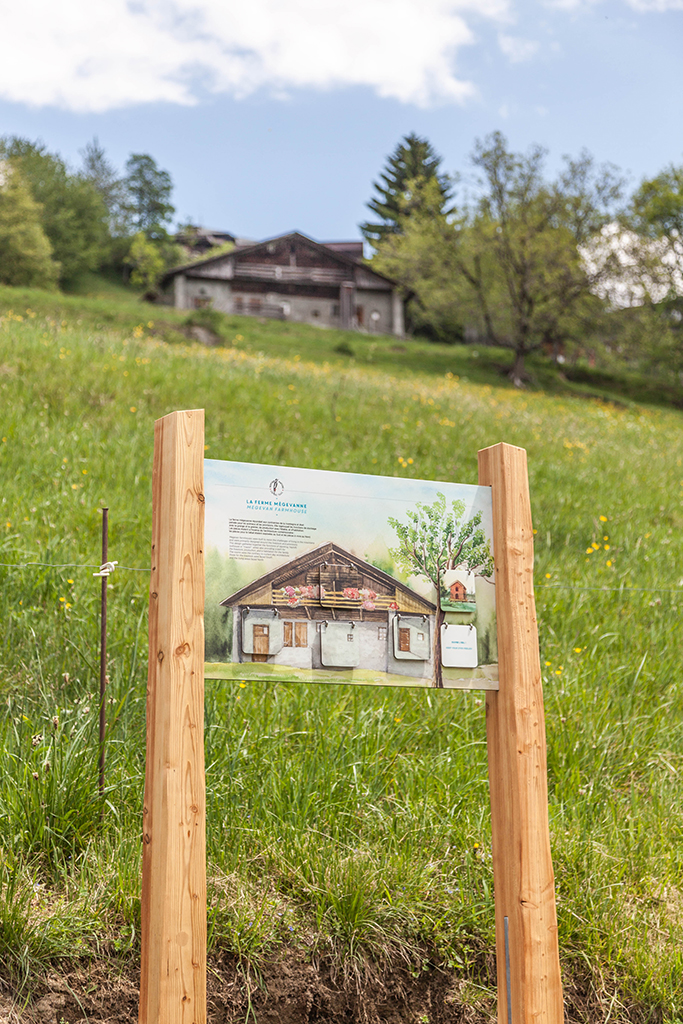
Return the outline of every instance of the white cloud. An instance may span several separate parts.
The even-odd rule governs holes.
[[[498,38],[498,44],[503,54],[508,57],[512,63],[519,63],[524,62],[532,58],[536,53],[539,47],[538,42],[520,37],[499,33]]]
[[[683,0],[624,0],[625,6],[639,13],[663,13],[670,11],[683,10]],[[604,0],[542,0],[544,6],[550,9],[572,11],[595,6]]]
[[[243,97],[263,87],[278,95],[299,87],[321,89],[358,85],[373,88],[378,95],[424,106],[438,102],[463,102],[475,92],[474,84],[457,76],[454,65],[458,49],[475,41],[473,26],[480,17],[502,23],[508,21],[510,0],[173,0],[28,0],[3,7],[3,54],[0,63],[0,96],[7,100],[38,106],[50,105],[76,111],[97,112],[153,101],[193,104],[201,89]]]
[[[683,10],[683,0],[627,0],[628,4],[632,9],[641,13],[648,13],[652,12],[659,13],[663,13],[669,11]]]

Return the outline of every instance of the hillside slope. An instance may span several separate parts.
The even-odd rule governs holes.
[[[679,605],[683,592],[683,417],[677,412],[465,383],[449,368],[390,367],[391,348],[381,367],[309,359],[315,329],[289,339],[283,357],[271,325],[240,321],[236,345],[211,349],[164,339],[153,316],[72,297],[55,307],[6,288],[0,297],[1,612],[2,618],[0,738],[7,768],[0,779],[1,969],[12,990],[61,995],[68,1020],[81,1015],[67,991],[77,992],[89,1016],[126,1020],[133,1012],[139,929],[139,859],[146,664],[146,614],[153,420],[172,409],[205,407],[210,457],[475,483],[477,449],[502,440],[527,448],[537,540],[536,574],[547,714],[551,828],[569,1019],[672,1019],[683,1014],[681,907],[683,715]],[[266,1019],[319,1019],[484,1019],[491,1011],[493,925],[483,706],[478,695],[216,682],[206,688],[210,924],[215,1018],[230,1019],[253,1002]],[[120,561],[110,589],[110,685],[107,799],[102,820],[97,795],[96,699],[100,506],[110,507],[110,557]],[[103,970],[122,978],[120,1005],[99,1005],[87,986],[102,986]],[[280,1016],[273,999],[285,970],[292,979]],[[271,997],[258,990],[259,969],[270,983]],[[250,330],[265,340],[252,350]]]

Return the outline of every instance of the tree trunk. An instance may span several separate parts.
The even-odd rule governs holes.
[[[524,373],[525,349],[517,349],[515,352],[515,358],[514,363],[509,375],[514,385],[519,388],[524,387]]]
[[[435,631],[434,656],[434,665],[433,686],[436,688],[443,688],[442,663],[441,636],[441,627],[445,620],[445,615],[440,606],[437,609]]]

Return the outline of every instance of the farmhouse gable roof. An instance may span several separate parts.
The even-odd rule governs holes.
[[[396,282],[337,248],[329,247],[297,231],[294,231],[250,245],[241,246],[227,253],[220,253],[177,266],[166,272],[162,279],[164,285],[180,274],[192,277],[223,276],[218,268],[230,268],[237,265],[255,263],[254,257],[263,254],[265,263],[271,259],[274,246],[281,246],[286,243],[308,250],[314,260],[319,259],[323,265],[336,267],[339,273],[345,275],[351,280],[355,280],[360,272],[364,278],[368,275],[387,286],[396,287]],[[224,276],[232,276],[229,272]]]
[[[382,587],[390,588],[410,599],[411,603],[415,603],[421,606],[421,610],[428,614],[436,612],[436,606],[403,583],[377,567],[346,550],[333,542],[326,542],[270,571],[220,602],[220,606],[233,606],[241,603],[252,594],[269,585],[275,588],[286,586],[291,580],[303,572],[310,571],[325,564],[343,563],[353,566],[366,578],[372,580]]]

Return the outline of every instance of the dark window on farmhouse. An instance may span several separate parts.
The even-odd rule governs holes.
[[[284,639],[283,643],[285,647],[293,647],[293,622],[284,622],[283,626],[284,628]]]
[[[399,628],[399,651],[404,652],[410,652],[410,628]]]

